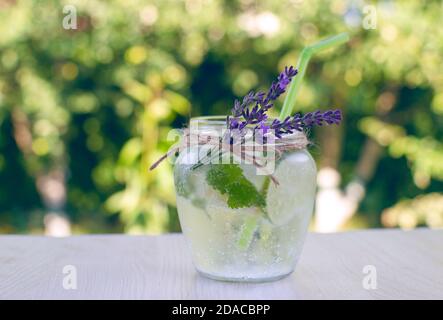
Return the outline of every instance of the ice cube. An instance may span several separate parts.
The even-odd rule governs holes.
[[[284,157],[278,164],[273,175],[277,180],[279,184],[277,185],[271,182],[268,189],[266,202],[267,204],[266,210],[271,221],[276,225],[284,225],[298,215],[311,215],[313,209],[316,186],[316,171],[315,162],[307,151],[301,150],[292,153]]]

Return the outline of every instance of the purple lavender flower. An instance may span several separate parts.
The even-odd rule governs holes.
[[[267,93],[261,92],[255,93],[251,91],[243,98],[242,102],[235,100],[232,110],[232,117],[228,120],[230,129],[242,129],[249,125],[259,124],[267,120],[268,117],[266,113],[269,109],[273,107],[273,101],[277,99],[280,95],[284,93],[288,85],[291,81],[293,77],[297,76],[298,71],[292,67],[285,67],[285,70],[278,75],[277,82],[273,82]]]
[[[238,128],[240,124],[237,118],[234,118],[230,119],[228,115],[228,123],[230,127],[230,129],[236,129]]]
[[[302,118],[302,121],[305,127],[309,127],[315,125],[322,126],[325,122],[328,124],[339,124],[342,118],[341,112],[337,109],[338,110],[329,110],[323,113],[319,110],[317,111],[305,114]]]
[[[337,110],[329,110],[322,113],[320,110],[302,115],[298,113],[292,117],[288,117],[282,121],[275,119],[273,121],[270,128],[275,131],[273,132],[277,138],[281,138],[283,134],[289,134],[295,131],[302,131],[305,129],[312,127],[316,125],[321,126],[326,123],[327,125],[334,124],[339,124],[342,119],[342,115],[340,110],[336,109]]]
[[[240,101],[235,99],[234,106],[231,111],[232,111],[232,115],[235,117],[239,117],[242,116],[244,110],[248,108],[251,104],[256,103],[263,100],[264,95],[266,94],[262,92],[253,93],[255,92],[251,91],[244,97],[242,102],[240,104]]]
[[[267,112],[272,107],[274,102],[279,96],[285,92],[287,87],[293,78],[297,75],[298,71],[291,66],[286,68],[279,75],[276,82],[273,82],[267,93],[261,92],[254,93],[253,91],[249,92],[241,101],[235,100],[232,110],[232,117],[227,116],[227,124],[229,129],[237,129],[241,131],[249,125],[255,125],[254,129],[258,129],[260,135],[264,136],[272,129],[276,137],[281,139],[284,134],[290,134],[296,131],[302,131],[315,125],[320,126],[327,124],[339,124],[342,119],[340,110],[317,111],[308,113],[304,115],[296,114],[292,117],[287,117],[282,121],[275,119],[269,124]]]
[[[289,68],[285,66],[285,70],[278,76],[277,82],[273,82],[266,96],[265,103],[266,104],[271,101],[272,101],[276,100],[279,96],[285,92],[286,88],[289,84],[291,82],[292,78],[296,76],[298,72],[298,70],[293,68],[291,65]]]

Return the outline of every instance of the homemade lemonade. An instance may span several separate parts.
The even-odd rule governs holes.
[[[174,175],[177,192],[177,205],[181,226],[191,248],[194,264],[198,271],[207,276],[220,280],[253,281],[275,280],[292,272],[300,255],[314,206],[316,183],[316,165],[307,150],[299,150],[288,152],[277,162],[273,176],[278,182],[278,186],[266,176],[256,174],[256,167],[249,164],[234,165],[234,169],[240,172],[247,181],[237,181],[240,194],[251,184],[264,196],[264,205],[235,208],[230,205],[226,195],[213,188],[208,171],[220,168],[228,168],[233,164],[206,164],[193,169],[193,164],[199,147],[185,149],[177,158]]]
[[[303,49],[296,67],[286,66],[266,91],[249,91],[242,99],[235,99],[227,115],[191,118],[188,127],[182,130],[182,139],[151,165],[150,170],[154,170],[162,161],[175,155],[174,179],[177,199],[177,208],[182,230],[190,247],[195,266],[200,273],[214,279],[232,281],[268,281],[278,279],[291,273],[299,259],[313,210],[316,190],[316,164],[306,148],[311,144],[307,136],[313,127],[340,124],[342,117],[340,109],[318,110],[305,113],[293,112],[297,95],[309,61],[312,55],[348,41],[350,35],[342,33],[311,45]],[[272,115],[275,102],[289,89],[278,117]]]

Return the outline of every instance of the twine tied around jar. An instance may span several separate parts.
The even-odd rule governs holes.
[[[232,155],[236,158],[245,163],[254,165],[258,169],[263,171],[264,175],[268,175],[275,185],[279,184],[276,178],[269,172],[264,164],[270,159],[274,161],[278,160],[285,151],[300,150],[306,148],[310,143],[304,132],[299,132],[290,135],[286,135],[281,138],[277,138],[273,135],[268,135],[265,137],[258,135],[261,141],[257,143],[257,139],[245,137],[244,133],[237,135],[232,135],[227,129],[228,134],[220,135],[217,131],[199,132],[195,132],[187,128],[183,130],[183,136],[182,141],[172,147],[162,156],[150,166],[149,170],[153,170],[163,161],[167,158],[193,146],[206,146],[210,147],[211,155],[213,151],[219,151],[215,156],[207,156],[194,165],[197,167],[210,162],[224,154]],[[257,135],[252,135],[252,137],[256,137]]]

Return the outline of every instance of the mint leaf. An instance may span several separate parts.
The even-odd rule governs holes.
[[[265,208],[265,199],[257,190],[253,184],[248,180],[244,176],[241,168],[235,164],[219,164],[217,165],[211,165],[207,173],[206,179],[209,185],[222,194],[228,197],[227,202],[228,206],[234,209],[238,208],[255,206]]]

